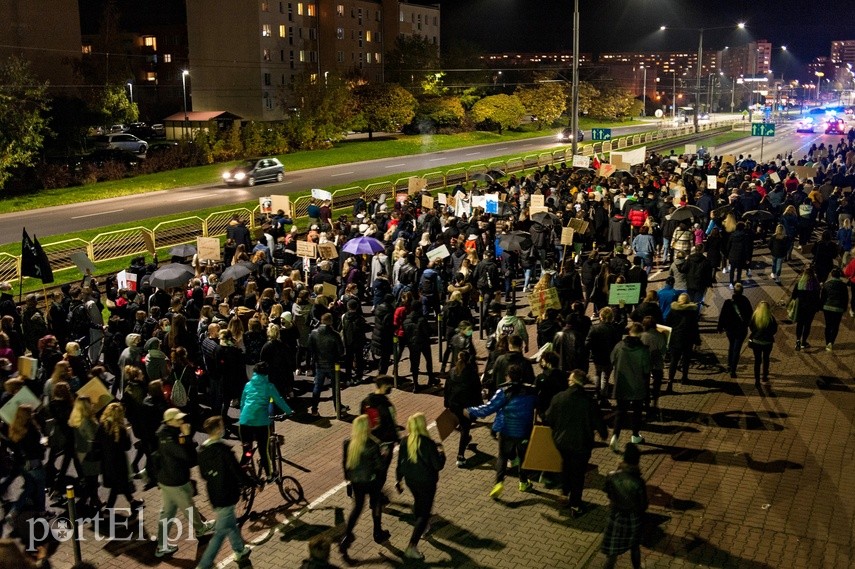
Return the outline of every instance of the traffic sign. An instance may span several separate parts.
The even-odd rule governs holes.
[[[751,132],[752,136],[769,137],[775,136],[775,123],[752,123],[751,128],[752,126]]]
[[[592,128],[592,141],[610,141],[612,138],[611,129],[607,128]]]

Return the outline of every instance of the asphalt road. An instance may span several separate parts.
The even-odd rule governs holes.
[[[13,242],[20,239],[20,230],[24,225],[29,233],[42,237],[102,227],[113,224],[184,212],[192,212],[199,209],[219,205],[225,206],[247,202],[270,194],[283,195],[389,175],[389,180],[395,180],[400,173],[426,169],[443,170],[457,163],[482,160],[486,162],[500,156],[530,154],[566,146],[555,142],[555,130],[551,128],[549,136],[410,156],[396,157],[289,172],[282,183],[262,184],[252,188],[229,188],[215,179],[208,185],[179,188],[170,190],[39,209],[0,215],[0,235],[6,236],[0,242]],[[655,128],[650,122],[612,129],[615,137]]]

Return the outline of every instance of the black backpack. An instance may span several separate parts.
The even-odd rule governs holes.
[[[77,340],[84,337],[88,340],[88,332],[90,328],[90,322],[87,310],[85,305],[81,303],[73,308],[70,312],[67,319],[70,335],[72,339]]]

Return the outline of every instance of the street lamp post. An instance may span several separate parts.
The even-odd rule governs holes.
[[[129,88],[129,97],[131,105],[133,105],[134,101],[133,92],[133,86],[132,82],[128,82],[127,85]]]
[[[573,27],[573,42],[572,49],[573,53],[572,70],[572,98],[573,110],[571,123],[572,133],[572,138],[571,151],[573,155],[577,155],[578,145],[579,115],[579,39],[580,31],[579,0],[574,0]]]
[[[821,103],[821,83],[824,76],[824,72],[818,71],[814,73],[818,77],[817,84],[816,93],[817,103]]]
[[[672,71],[673,76],[672,95],[672,123],[676,122],[676,71]]]
[[[190,72],[186,69],[182,71],[182,79],[183,101],[184,121],[182,131],[185,139],[186,137],[186,131],[188,119],[187,104],[186,83],[186,79]]]
[[[642,101],[643,105],[642,112],[642,117],[646,117],[646,74],[647,76],[646,70],[646,66],[642,66],[643,72],[643,78]]]
[[[732,85],[732,91],[731,102],[730,107],[731,113],[734,113],[735,107],[735,89],[737,82],[737,78],[734,74]]]

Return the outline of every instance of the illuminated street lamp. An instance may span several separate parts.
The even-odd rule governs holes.
[[[128,82],[127,85],[129,89],[129,96],[130,102],[133,106],[134,101],[133,92],[133,84],[130,82]]]
[[[188,119],[187,104],[186,83],[186,79],[189,75],[189,71],[185,69],[182,72],[183,105],[184,116],[183,133],[186,139],[186,131]]]
[[[816,89],[816,94],[817,102],[821,101],[820,93],[821,89],[821,85],[822,79],[825,74],[821,71],[817,71],[814,73],[818,78]]]

